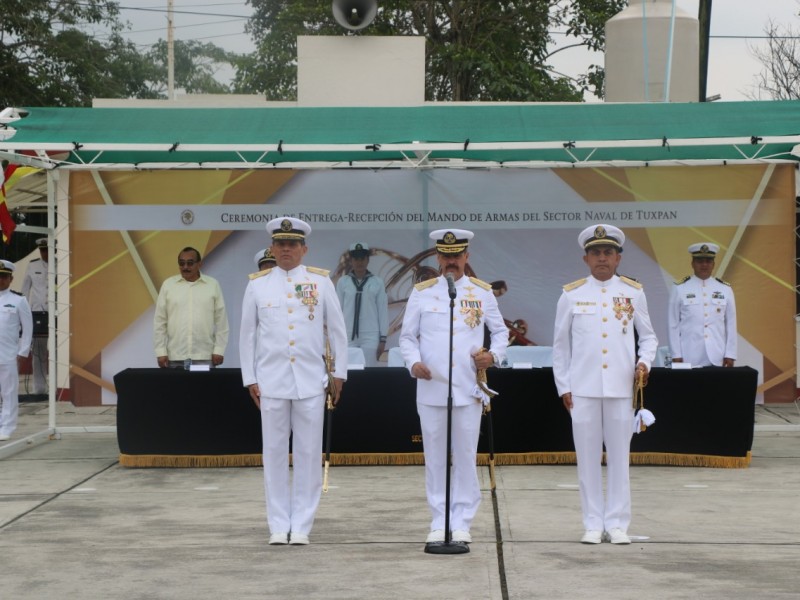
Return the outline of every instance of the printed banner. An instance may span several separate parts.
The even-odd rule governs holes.
[[[187,245],[201,250],[204,272],[221,281],[232,331],[223,365],[237,367],[240,305],[248,274],[255,271],[254,255],[270,243],[264,226],[273,217],[287,215],[305,219],[312,227],[304,264],[329,269],[335,281],[347,271],[349,244],[360,240],[374,250],[369,269],[384,279],[390,304],[391,334],[386,347],[396,346],[404,305],[415,281],[437,270],[428,232],[444,227],[466,228],[476,232],[469,249],[469,267],[475,276],[488,282],[503,280],[509,291],[498,301],[505,318],[519,326],[519,338],[543,346],[551,345],[555,308],[562,286],[588,273],[576,238],[581,229],[600,222],[620,226],[628,236],[619,272],[643,283],[660,346],[668,345],[666,322],[667,302],[673,282],[691,273],[688,245],[703,240],[721,245],[716,274],[732,284],[737,301],[740,356],[736,364],[748,364],[760,370],[762,382],[784,374],[795,366],[794,169],[790,165],[594,169],[390,170],[101,172],[102,190],[89,173],[73,173],[70,179],[72,336],[70,342],[71,362],[109,382],[124,367],[155,367],[152,339],[153,296],[167,277],[178,273],[177,254]],[[794,377],[768,390],[767,401],[794,394]],[[97,402],[114,403],[114,395],[95,386]]]

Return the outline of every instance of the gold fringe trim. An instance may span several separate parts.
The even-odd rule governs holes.
[[[214,468],[237,467],[251,467],[262,466],[262,454],[222,455],[136,455],[120,454],[119,460],[120,466],[135,468]]]
[[[747,468],[751,462],[751,454],[749,450],[745,457],[687,454],[665,453],[631,453],[631,457],[630,461],[632,465],[650,465],[696,467],[725,468]]]
[[[236,467],[261,467],[262,463],[262,454],[224,455],[134,455],[120,454],[120,465],[124,467],[139,468],[213,468]],[[751,452],[744,457],[738,457],[669,453],[630,453],[630,464],[635,465],[699,467],[722,468],[747,468],[751,462]],[[422,452],[410,453],[363,453],[331,454],[330,464],[336,466],[391,466],[424,465],[424,456]],[[576,456],[574,452],[533,452],[529,453],[495,453],[495,466],[532,465],[553,465],[576,464]],[[477,465],[486,467],[489,463],[488,453],[477,454]]]

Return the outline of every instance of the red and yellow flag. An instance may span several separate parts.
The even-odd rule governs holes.
[[[2,178],[0,181],[0,227],[2,231],[3,240],[6,244],[10,243],[11,237],[16,227],[16,224],[9,211],[6,201],[6,193],[25,176],[38,171],[40,169],[33,167],[26,167],[9,163],[2,173]]]

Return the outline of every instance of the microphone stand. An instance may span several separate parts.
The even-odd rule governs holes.
[[[456,292],[454,286],[449,285],[450,308],[448,378],[447,419],[446,446],[446,476],[444,542],[427,542],[424,552],[435,554],[461,554],[470,552],[469,546],[464,542],[452,541],[450,527],[451,479],[452,418],[453,401],[452,390],[453,340],[453,320]]]

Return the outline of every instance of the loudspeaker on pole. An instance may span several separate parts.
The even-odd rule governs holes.
[[[365,28],[372,22],[376,15],[377,11],[377,0],[333,0],[332,7],[333,15],[338,24],[347,29],[352,31],[356,31]]]

